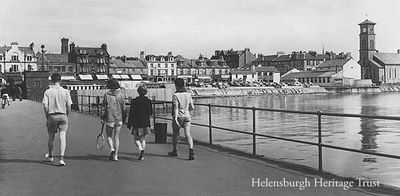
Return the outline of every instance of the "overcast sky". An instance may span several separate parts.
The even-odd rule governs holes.
[[[194,1],[182,0],[33,0],[3,0],[0,7],[0,45],[10,45],[11,41],[16,41],[21,45],[27,46],[34,41],[37,50],[41,49],[39,45],[44,44],[50,53],[60,53],[60,38],[65,37],[79,46],[99,46],[103,43],[107,43],[110,54],[117,55],[138,56],[140,50],[146,50],[147,54],[165,54],[169,51],[195,59],[201,53],[210,57],[216,49],[237,49],[250,48],[253,53],[274,54],[278,51],[286,52],[315,50],[321,52],[324,44],[326,50],[338,52],[342,51],[351,53],[358,60],[358,45],[359,23],[366,19],[368,13],[368,19],[377,23],[375,30],[376,36],[376,48],[382,52],[395,52],[400,46],[400,37],[398,33],[400,26],[400,1],[396,0],[200,0]]]

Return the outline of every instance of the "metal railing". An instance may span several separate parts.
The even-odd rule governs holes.
[[[208,124],[202,124],[191,122],[192,125],[200,126],[209,128],[209,139],[208,143],[211,144],[213,143],[213,129],[217,129],[237,133],[244,134],[252,136],[252,155],[256,156],[257,142],[256,138],[259,137],[269,138],[279,140],[317,146],[318,150],[318,168],[319,172],[323,172],[323,148],[327,148],[346,151],[372,155],[396,159],[400,159],[400,156],[396,155],[374,152],[366,151],[350,148],[326,144],[322,143],[322,125],[321,120],[322,116],[341,117],[346,117],[365,118],[387,120],[396,120],[400,121],[400,117],[388,116],[379,116],[369,115],[351,114],[333,113],[323,112],[317,111],[317,112],[273,109],[251,107],[231,106],[222,105],[204,104],[196,103],[195,106],[203,106],[208,107]],[[283,113],[300,114],[315,115],[317,117],[318,125],[318,142],[313,142],[295,139],[281,137],[257,133],[256,126],[256,111],[260,111],[275,112]],[[213,106],[215,108],[226,108],[235,109],[252,110],[252,132],[249,132],[238,130],[217,126],[212,125],[212,111]],[[172,103],[169,101],[159,101],[153,100],[153,104],[160,103]],[[172,120],[172,119],[154,115],[153,119],[157,118],[167,120]]]

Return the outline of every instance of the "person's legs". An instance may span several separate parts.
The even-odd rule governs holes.
[[[134,142],[136,146],[139,150],[139,151],[143,150],[143,148],[140,138],[140,136],[136,134],[133,136]]]
[[[54,123],[54,118],[53,120],[52,116],[48,116],[47,118],[46,127],[47,125],[48,139],[48,154],[44,155],[46,156],[44,157],[50,161],[53,161],[53,157],[54,141],[57,128]]]
[[[189,145],[189,148],[192,149],[193,149],[193,141],[190,130],[191,130],[191,124],[190,122],[186,122],[184,127],[185,135],[186,138]]]
[[[113,158],[114,160],[118,160],[119,144],[120,143],[119,136],[120,131],[122,126],[119,124],[115,126],[115,132],[114,136],[115,144],[115,154]]]
[[[53,157],[53,150],[54,146],[55,132],[50,128],[48,128],[48,157],[51,158]]]
[[[186,138],[188,142],[189,146],[189,160],[194,160],[193,143],[193,141],[190,130],[191,126],[191,122],[189,121],[190,122],[185,122],[184,129]]]
[[[112,160],[115,153],[114,145],[112,136],[113,132],[113,127],[109,126],[112,124],[107,124],[106,126],[106,130],[107,142],[111,152],[109,159]]]
[[[177,156],[177,142],[178,142],[177,138],[179,134],[180,127],[174,122],[172,123],[173,133],[172,140],[173,148],[172,152],[169,152],[168,155],[173,156]]]
[[[66,147],[66,131],[60,131],[59,135],[60,141],[60,160],[64,160],[64,158]]]

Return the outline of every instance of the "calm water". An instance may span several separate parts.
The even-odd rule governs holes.
[[[252,97],[236,97],[196,99],[196,103],[208,103],[220,105],[245,106],[306,111],[318,111],[343,113],[396,116],[400,115],[400,94],[322,94],[320,95],[272,95]],[[322,118],[323,143],[369,151],[400,155],[400,121],[379,120],[341,117],[326,117]],[[386,184],[400,186],[400,160],[335,150],[323,149],[323,169],[342,176],[363,177],[380,181]],[[264,134],[308,141],[317,142],[317,117],[313,115],[291,114],[257,111],[256,116],[257,132]],[[318,147],[264,138],[257,138],[257,153],[275,159],[287,161],[318,168]],[[252,132],[252,111],[237,109],[213,108],[212,113],[212,125],[226,127],[238,130]],[[251,136],[219,130],[214,130],[213,139],[214,143],[252,152],[252,141]],[[193,122],[208,124],[208,108],[199,106],[193,113]],[[197,127],[193,133],[196,139],[208,141],[208,128]]]

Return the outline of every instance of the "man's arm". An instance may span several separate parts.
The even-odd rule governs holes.
[[[178,106],[179,102],[178,101],[178,97],[177,99],[176,95],[173,95],[172,101],[173,107],[173,120],[177,123],[175,124],[179,124],[178,119],[177,121],[178,117],[178,111],[179,113]]]
[[[193,100],[190,94],[189,96],[189,109],[188,107],[189,111],[195,110],[194,109],[194,105]]]
[[[67,99],[66,110],[67,116],[70,114],[71,110],[72,101],[69,91],[67,91]]]
[[[49,91],[45,91],[42,102],[44,107],[44,110],[46,118],[48,117],[49,113],[49,107],[48,105],[49,101],[48,94],[47,92]]]

